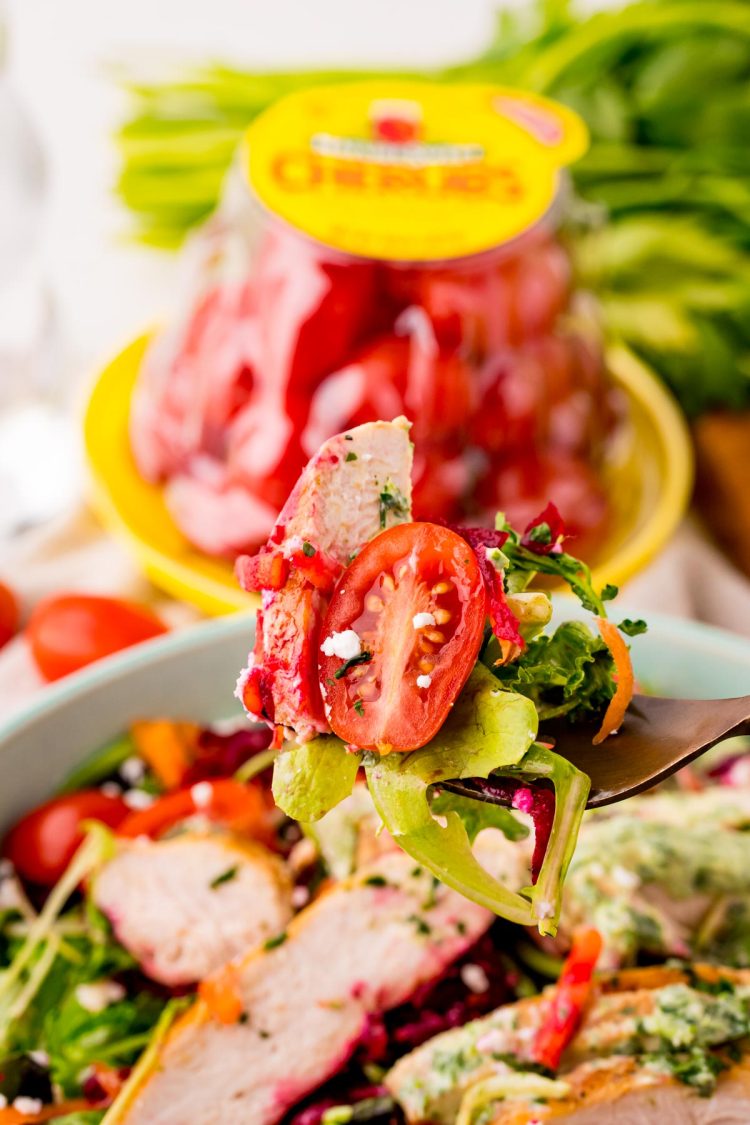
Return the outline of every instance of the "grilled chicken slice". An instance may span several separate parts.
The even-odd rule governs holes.
[[[569,1096],[559,1099],[550,1099],[547,1103],[515,1101],[506,1102],[490,1120],[492,1125],[541,1125],[546,1122],[574,1125],[600,1125],[605,1121],[617,1125],[717,1125],[746,1125],[750,1118],[750,1058],[730,1066],[720,1077],[716,1089],[709,1099],[697,1096],[695,1091],[656,1067],[642,1065],[632,1057],[617,1056],[602,1062],[584,1064],[564,1077],[570,1088]]]
[[[454,1030],[444,1032],[402,1058],[387,1075],[386,1084],[403,1109],[409,1122],[431,1121],[443,1125],[453,1125],[466,1092],[475,1083],[503,1070],[502,1056],[513,1056],[521,1062],[531,1059],[531,1044],[546,1011],[545,995],[498,1008],[494,1013]],[[571,1067],[574,1072],[594,1062],[593,1071],[609,1057],[625,1051],[632,1041],[637,1022],[653,1018],[663,1000],[676,1007],[683,1000],[693,1006],[712,1003],[712,993],[691,988],[696,981],[712,987],[723,981],[746,989],[750,984],[750,971],[698,965],[688,972],[662,967],[630,970],[598,980],[599,994],[587,1012],[579,1032],[563,1058],[562,1077],[567,1083]],[[543,1118],[538,1115],[519,1119],[519,1123]]]
[[[604,937],[605,950],[599,967],[613,969],[632,961],[641,949],[652,955],[690,957],[695,933],[700,928],[711,938],[703,923],[710,909],[712,913],[711,926],[717,935],[721,930],[720,900],[750,899],[750,837],[744,829],[750,816],[750,792],[716,787],[697,794],[664,794],[629,801],[625,810],[612,815],[597,814],[585,820],[566,881],[559,940],[564,949],[567,937],[579,924],[594,925]]]
[[[393,422],[375,422],[356,427],[325,442],[306,467],[279,516],[269,542],[287,558],[308,544],[323,556],[342,567],[383,528],[411,519],[411,478],[412,456],[408,422],[403,417]],[[265,702],[262,715],[250,709],[251,718],[285,727],[299,742],[330,731],[324,712],[317,667],[320,629],[328,598],[294,567],[282,589],[262,591],[262,608],[258,614],[255,652],[237,687],[241,698],[247,703],[246,685],[253,680]],[[243,560],[238,560],[238,574],[242,582]]]
[[[394,852],[333,887],[294,919],[282,944],[254,950],[240,962],[238,970],[246,1020],[230,1026],[215,1022],[201,1000],[175,1025],[135,1094],[113,1121],[136,1125],[273,1125],[283,1117],[286,1111],[340,1068],[354,1050],[371,1013],[387,1010],[407,1000],[419,985],[435,978],[486,931],[492,919],[490,913],[442,885],[434,889],[431,876],[402,852]],[[491,842],[485,841],[482,857],[489,867],[493,857]],[[505,853],[500,850],[498,863],[505,866]]]
[[[147,976],[172,987],[200,980],[247,949],[282,931],[292,913],[290,882],[282,862],[261,846],[229,835],[186,832],[172,838],[155,842],[145,839],[119,842],[116,856],[104,866],[93,885],[94,902],[110,920],[118,940],[134,955]]]

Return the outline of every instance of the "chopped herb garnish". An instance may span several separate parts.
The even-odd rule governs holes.
[[[610,601],[617,597],[619,590],[618,586],[611,584],[606,584],[603,588],[600,594],[600,597],[603,602]]]
[[[249,1021],[250,1017],[248,1011],[242,1011],[239,1017],[238,1022],[242,1025],[246,1025]]]
[[[388,886],[388,882],[383,875],[374,874],[364,880],[364,885],[376,887],[384,887]]]
[[[430,890],[427,897],[422,905],[423,909],[430,910],[434,908],[437,904],[437,888],[441,885],[439,880],[434,874],[431,878],[431,883]]]
[[[626,618],[618,626],[619,630],[626,635],[632,637],[645,633],[648,627],[646,622],[641,619],[633,620]]]
[[[528,533],[528,540],[539,543],[546,545],[552,543],[552,532],[548,522],[542,522],[534,525]]]
[[[348,434],[345,435],[345,440],[349,441],[353,441],[354,440],[352,435]]]
[[[458,920],[455,924],[456,932],[462,936],[466,935],[467,929],[466,924],[462,920]]]
[[[311,543],[307,541],[303,541],[302,548],[303,554],[307,557],[313,557],[316,553],[316,549]]]
[[[345,460],[348,462],[357,461],[357,454],[351,451],[347,453]]]
[[[381,528],[385,528],[387,524],[387,517],[389,512],[393,512],[397,517],[406,518],[409,514],[409,506],[405,497],[390,481],[387,481],[379,496],[380,518],[380,524]]]
[[[229,868],[214,878],[209,884],[211,889],[215,889],[222,885],[231,881],[237,877],[239,870],[238,864]]]
[[[407,921],[413,923],[418,933],[422,935],[428,935],[432,932],[431,927],[425,920],[418,915],[414,914],[408,916]]]
[[[267,940],[264,944],[264,950],[272,950],[282,945],[286,942],[288,935],[286,931],[282,931],[282,932]]]
[[[258,1032],[259,1037],[264,1040],[270,1038],[271,1033],[264,1029],[259,1029]]]
[[[364,714],[364,703],[362,699],[358,698],[353,705],[355,711],[358,715],[363,716]]]
[[[521,1072],[537,1074],[544,1077],[555,1078],[555,1072],[543,1064],[533,1062],[527,1059],[523,1059],[511,1053],[492,1051],[492,1059],[503,1063],[512,1070]]]
[[[361,664],[368,663],[372,660],[372,653],[365,650],[356,656],[346,660],[334,674],[335,679],[340,679],[346,675],[351,668]]]

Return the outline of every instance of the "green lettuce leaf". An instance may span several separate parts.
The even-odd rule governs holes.
[[[518,924],[537,925],[542,934],[554,934],[559,920],[562,886],[574,848],[589,789],[589,779],[565,760],[535,744],[537,717],[533,702],[520,694],[499,688],[496,678],[482,665],[477,665],[446,723],[428,745],[409,754],[364,757],[368,784],[378,813],[400,846],[441,880],[471,900]],[[478,808],[472,816],[465,804],[442,794],[431,804],[431,787],[443,780],[488,776],[492,773],[531,781],[546,779],[554,784],[556,796],[555,817],[545,858],[536,884],[514,893],[481,864],[472,849],[472,840],[491,814]],[[514,832],[506,818],[497,813],[494,826]]]
[[[570,621],[562,624],[550,635],[542,635],[530,642],[521,657],[514,663],[493,668],[494,674],[505,686],[529,698],[535,705],[540,721],[565,716],[575,722],[602,715],[615,691],[613,659],[607,645],[582,622]]]
[[[510,840],[515,841],[527,838],[530,830],[514,816],[510,809],[502,806],[460,795],[443,789],[430,799],[430,806],[434,816],[445,816],[450,812],[454,812],[461,818],[469,840],[472,845],[480,832],[488,828],[498,829]]]
[[[322,736],[302,745],[292,743],[283,748],[274,763],[272,790],[277,806],[291,818],[306,823],[318,821],[352,792],[361,760],[360,755],[348,752],[342,741],[334,736]]]
[[[391,754],[382,759],[369,754],[365,762],[369,789],[379,815],[400,846],[441,880],[466,897],[519,924],[531,925],[535,921],[529,900],[503,886],[475,857],[464,821],[454,807],[437,820],[430,806],[430,786],[440,781],[471,777],[487,777],[492,770],[519,763],[536,737],[537,717],[533,704],[521,695],[503,690],[485,667],[477,664],[441,731],[424,747],[408,754]]]
[[[365,785],[355,785],[353,792],[315,823],[302,824],[305,833],[315,844],[330,874],[337,880],[345,878],[354,872],[356,865],[358,846],[361,831],[367,823],[377,823],[377,817],[371,797]]]

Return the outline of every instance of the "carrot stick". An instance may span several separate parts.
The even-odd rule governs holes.
[[[615,624],[598,616],[597,623],[602,637],[609,649],[615,662],[616,676],[616,691],[609,703],[599,730],[593,739],[593,745],[599,745],[621,726],[634,692],[634,676],[628,647]]]

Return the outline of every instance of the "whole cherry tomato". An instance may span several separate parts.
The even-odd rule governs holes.
[[[139,604],[109,597],[80,594],[56,595],[38,604],[30,618],[27,634],[34,660],[43,677],[50,682],[80,669],[103,657],[166,632],[166,627],[153,612]]]
[[[441,726],[476,662],[485,623],[485,590],[475,556],[461,537],[444,527],[426,523],[407,523],[390,528],[370,541],[348,567],[333,594],[321,632],[323,640],[318,665],[320,681],[325,687],[330,726],[346,742],[364,749],[407,751],[424,745]],[[323,651],[328,638],[352,630],[360,637],[361,655],[349,662]]]
[[[26,814],[9,832],[3,843],[2,852],[14,865],[18,873],[29,882],[47,887],[54,885],[65,871],[83,838],[81,823],[87,820],[97,820],[112,828],[117,828],[129,813],[127,805],[118,797],[106,796],[95,788],[52,799]]]
[[[16,596],[6,583],[0,582],[0,649],[14,636],[18,629],[20,613]]]

